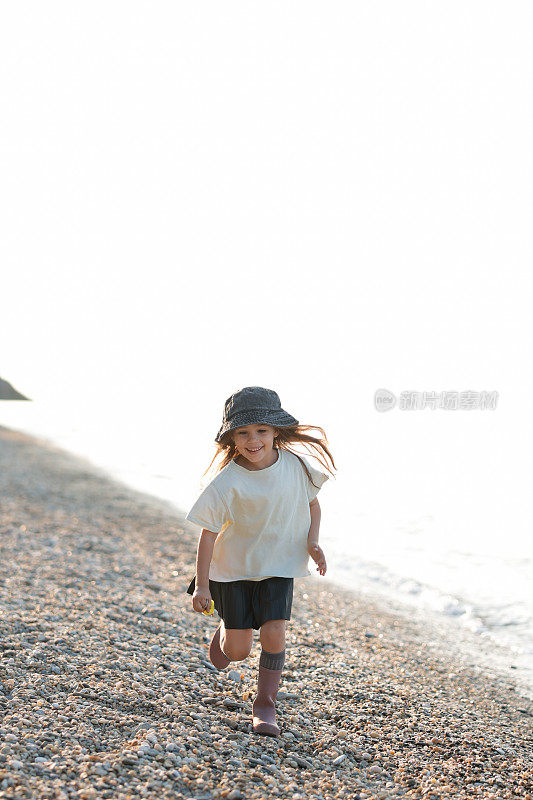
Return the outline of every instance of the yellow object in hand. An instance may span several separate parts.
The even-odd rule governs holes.
[[[212,615],[214,612],[214,602],[212,599],[211,602],[209,610],[205,610],[201,612],[202,614],[207,615]]]

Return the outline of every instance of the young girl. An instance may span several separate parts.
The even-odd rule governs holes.
[[[236,392],[225,403],[223,421],[215,441],[219,445],[210,466],[220,452],[224,454],[218,473],[202,492],[185,518],[203,528],[198,544],[196,574],[187,590],[191,594],[194,611],[201,612],[210,609],[212,599],[221,621],[211,640],[209,651],[211,661],[220,670],[227,668],[231,661],[241,661],[249,655],[253,642],[253,629],[260,631],[261,649],[257,693],[252,705],[252,728],[255,733],[276,736],[280,734],[275,715],[275,701],[285,660],[285,622],[291,618],[294,578],[309,576],[308,557],[312,557],[321,576],[326,573],[326,561],[318,540],[321,511],[316,494],[329,476],[314,468],[308,461],[290,450],[288,444],[308,442],[317,452],[323,451],[336,469],[323,428],[316,427],[325,437],[320,440],[304,432],[316,426],[303,425],[281,408],[278,393],[253,385]]]

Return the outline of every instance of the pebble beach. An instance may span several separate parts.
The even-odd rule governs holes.
[[[172,504],[126,487],[89,463],[36,438],[0,427],[0,798],[29,799],[169,798],[226,799],[290,798],[297,800],[424,798],[430,799],[533,798],[533,702],[513,677],[474,658],[472,638],[451,639],[443,630],[390,610],[385,603],[339,587],[319,575],[295,580],[292,619],[287,624],[286,659],[276,705],[280,737],[258,736],[250,728],[260,650],[258,631],[250,657],[220,672],[208,660],[208,645],[219,619],[195,613],[186,590],[194,574],[198,532]]]

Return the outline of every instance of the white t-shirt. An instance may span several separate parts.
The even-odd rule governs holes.
[[[186,516],[187,520],[218,535],[215,541],[208,579],[223,582],[238,580],[261,580],[267,577],[304,577],[311,574],[308,568],[307,538],[311,522],[309,504],[316,496],[321,486],[330,477],[311,465],[305,457],[300,456],[307,465],[317,487],[311,484],[297,456],[289,450],[278,449],[278,459],[271,466],[258,470],[250,470],[232,461],[225,466],[204,489]]]

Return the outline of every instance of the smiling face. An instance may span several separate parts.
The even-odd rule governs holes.
[[[272,459],[274,438],[277,434],[274,427],[264,424],[254,424],[235,429],[232,434],[236,449],[240,455],[248,461],[255,465],[260,465]]]

